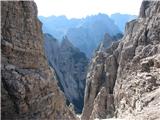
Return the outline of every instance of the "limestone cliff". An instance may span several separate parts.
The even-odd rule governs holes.
[[[149,119],[149,120],[156,119],[160,119],[160,82],[160,19],[160,1],[143,1],[141,6],[139,18],[128,23],[127,23],[125,32],[124,36],[120,42],[114,43],[111,47],[106,49],[103,51],[98,51],[92,61],[87,77],[85,96],[85,102],[82,117],[83,120],[98,118],[105,118],[114,117],[137,120],[138,119],[144,120]]]
[[[116,39],[107,34],[106,34],[103,40],[95,54],[95,55],[92,59],[91,63],[89,66],[89,68],[87,76],[85,93],[84,106],[82,117],[82,120],[85,120],[97,118],[106,118],[106,114],[107,115],[113,116],[114,109],[113,102],[114,104],[113,97],[113,89],[115,82],[117,72],[116,71],[118,67],[116,60],[116,58],[113,54],[114,50],[118,47],[119,41],[116,41]],[[112,44],[112,47],[108,47],[111,46]],[[93,109],[95,108],[96,110]]]
[[[1,4],[2,15],[1,16],[2,20],[1,22],[2,31],[1,35],[2,59],[1,71],[2,75],[2,80],[1,89],[2,87],[1,96],[1,105],[2,119],[11,120],[15,119],[18,120],[53,120],[57,119],[61,120],[65,119],[72,120],[76,119],[74,115],[67,107],[65,103],[65,99],[62,93],[59,89],[57,85],[54,70],[50,69],[47,63],[44,55],[43,44],[43,39],[41,27],[41,24],[37,18],[37,9],[35,3],[30,1],[17,2],[11,1],[2,1]]]
[[[77,48],[73,46],[70,42],[67,37],[64,37],[64,38],[61,44],[59,44],[57,40],[50,35],[49,34],[45,34],[44,36],[45,38],[45,42],[44,46],[46,55],[49,63],[51,67],[55,68],[55,71],[57,75],[59,83],[59,85],[64,93],[68,101],[74,105],[74,108],[77,113],[82,113],[84,95],[85,83],[86,74],[87,70],[88,63],[88,59],[83,52],[82,52]]]

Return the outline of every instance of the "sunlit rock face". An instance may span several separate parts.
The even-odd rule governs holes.
[[[44,45],[45,51],[49,65],[55,69],[57,75],[58,81],[58,83],[60,87],[67,99],[67,101],[73,104],[75,109],[76,113],[82,113],[84,94],[85,85],[86,79],[85,81],[87,71],[88,61],[89,61],[85,54],[78,49],[79,48],[74,47],[68,39],[67,37],[64,37],[62,42],[61,43],[61,44],[54,38],[50,35],[48,34],[44,34],[45,41]]]
[[[105,49],[96,52],[89,67],[90,68],[87,77],[85,95],[85,100],[82,118],[84,120],[99,118],[107,118],[114,117],[127,119],[131,119],[135,120],[140,119],[144,120],[149,119],[160,119],[159,112],[160,106],[159,102],[160,100],[160,33],[160,1],[144,1],[141,6],[140,13],[138,18],[126,24],[126,29],[123,37],[121,41],[113,43],[110,48]]]
[[[90,119],[99,118],[104,119],[108,116],[109,117],[113,117],[114,110],[114,105],[113,88],[115,84],[116,77],[118,65],[116,59],[116,55],[112,55],[115,50],[116,50],[118,46],[120,41],[118,40],[122,38],[122,35],[119,35],[119,34],[113,37],[106,33],[103,40],[99,46],[99,47],[96,52],[94,57],[93,57],[90,66],[89,64],[89,69],[87,75],[85,93],[84,106],[82,115],[82,119],[86,120]]]
[[[43,37],[41,28],[41,24],[37,18],[37,12],[36,3],[29,1],[18,2],[8,1],[1,1],[1,11],[2,9],[1,20],[2,31],[1,36],[2,58],[1,71],[2,75],[1,92],[1,111],[2,119],[11,120],[44,120],[48,120],[63,119],[67,120],[76,119],[75,115],[69,109],[66,105],[64,96],[60,91],[57,85],[54,69],[51,70],[48,65],[44,55],[43,44]]]

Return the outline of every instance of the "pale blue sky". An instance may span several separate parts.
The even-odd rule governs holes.
[[[38,7],[38,15],[46,16],[57,15],[55,16],[63,15],[67,16],[69,18],[80,18],[84,17],[88,15],[94,15],[100,13],[105,13],[109,15],[113,14],[114,13],[120,13],[127,14],[138,15],[139,14],[139,10],[142,0],[34,0],[36,3]]]

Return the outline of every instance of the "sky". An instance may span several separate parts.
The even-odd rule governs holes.
[[[40,16],[44,16],[46,17],[54,15],[57,16],[64,15],[68,18],[81,18],[85,17],[89,15],[94,15],[100,13],[104,13],[110,15],[114,13],[120,13],[125,14],[138,15],[139,13],[139,11],[142,0],[34,0],[36,3],[38,7],[38,15]]]

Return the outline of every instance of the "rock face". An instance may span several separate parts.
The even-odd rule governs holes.
[[[45,39],[45,46],[44,44],[45,51],[48,61],[48,62],[55,70],[59,81],[59,85],[64,93],[68,101],[74,105],[74,108],[77,113],[82,113],[84,94],[85,85],[86,79],[85,81],[86,76],[88,63],[88,59],[82,51],[81,53],[79,49],[74,47],[70,42],[67,37],[64,37],[62,43],[59,45],[58,41],[50,35],[48,34],[46,34],[44,35]]]
[[[160,111],[159,112],[160,106],[159,102],[160,100],[160,71],[159,67],[160,59],[160,8],[160,2],[154,2],[144,1],[142,4],[139,17],[136,21],[133,21],[126,26],[126,34],[123,41],[119,47],[123,45],[119,58],[119,65],[116,83],[114,89],[114,91],[116,114],[119,117],[125,117],[127,113],[127,115],[131,114],[133,117],[136,116],[135,119],[160,119],[159,115]]]
[[[113,36],[110,36],[107,32],[104,36],[103,40],[102,41],[99,46],[97,51],[100,51],[98,52],[102,51],[101,52],[104,51],[112,45],[112,43],[113,43],[119,40],[123,37],[123,34],[119,33]]]
[[[57,85],[54,70],[51,71],[44,56],[43,45],[43,38],[41,28],[41,24],[37,18],[37,10],[36,6],[34,2],[24,1],[22,2],[4,1],[1,2],[2,12],[2,32],[1,37],[2,37],[1,41],[2,53],[2,64],[1,69],[2,77],[1,90],[2,88],[1,100],[2,98],[1,105],[2,119],[11,120],[15,119],[18,120],[43,120],[68,119],[68,120],[77,118],[74,115],[67,107],[65,103],[65,99],[62,93],[59,89]]]
[[[82,119],[85,120],[97,118],[106,118],[113,117],[131,119],[135,120],[140,119],[144,120],[149,119],[160,119],[159,115],[160,113],[160,76],[160,33],[160,1],[143,1],[141,7],[139,18],[128,23],[127,23],[125,32],[124,36],[120,42],[113,43],[111,47],[106,49],[102,51],[97,51],[94,57],[90,66],[90,69],[87,75],[84,109],[83,110]]]
[[[116,60],[116,58],[113,54],[114,50],[118,47],[119,41],[116,41],[116,39],[106,34],[104,38],[104,39],[100,45],[98,50],[96,51],[95,55],[92,59],[91,64],[90,64],[87,76],[85,93],[84,106],[83,112],[82,115],[82,120],[87,120],[97,118],[106,118],[106,115],[110,114],[109,115],[113,116],[114,109],[113,102],[114,104],[113,97],[113,89],[115,82],[117,72],[116,71],[118,67]],[[112,45],[112,47],[108,47]],[[106,108],[108,108],[107,110],[106,112]],[[117,42],[112,42],[115,41]]]

